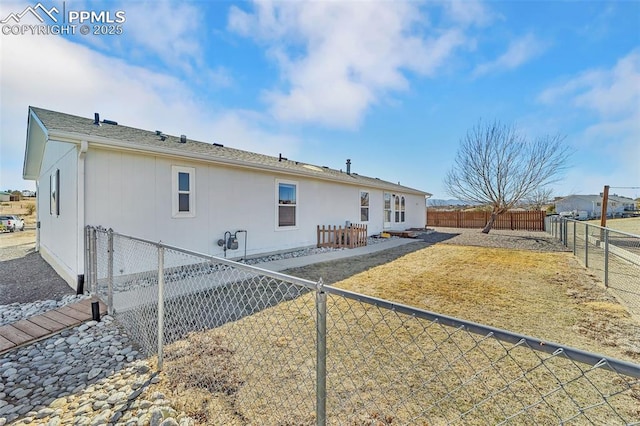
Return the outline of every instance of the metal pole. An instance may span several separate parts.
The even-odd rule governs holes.
[[[568,235],[568,227],[569,221],[565,222],[563,232],[563,238],[564,246],[567,247],[568,247],[568,241],[567,243]]]
[[[164,247],[160,246],[158,249],[158,371],[161,371],[163,367],[163,357],[164,335]]]
[[[87,289],[90,295],[93,289],[91,283],[91,268],[90,237],[90,228],[88,224],[84,228],[84,273],[86,289]]]
[[[108,256],[107,275],[108,307],[108,311],[109,315],[113,315],[113,269],[114,265],[113,242],[113,231],[111,228],[107,231],[108,243]]]
[[[97,274],[97,236],[96,229],[92,227],[90,230],[90,258],[91,267],[90,265],[91,277],[91,282],[90,284],[95,295],[98,295]]]
[[[575,257],[576,253],[576,222],[573,222],[573,254]]]
[[[318,289],[316,295],[317,331],[317,369],[316,374],[316,403],[317,425],[322,426],[326,425],[326,357],[327,353],[326,340],[326,326],[327,314],[326,310],[327,300],[327,294],[322,289],[322,279],[318,284]]]
[[[589,268],[588,267],[588,248],[589,230],[588,232],[589,225],[585,223],[585,267]]]
[[[608,274],[609,276],[609,229],[605,227],[604,232],[604,281],[605,287],[608,287],[609,279]]]

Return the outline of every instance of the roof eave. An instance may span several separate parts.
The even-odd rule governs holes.
[[[46,128],[33,110],[29,108],[27,123],[27,132],[25,148],[25,152],[23,166],[23,179],[28,180],[37,180],[39,176],[39,172],[43,159],[45,146],[48,139],[48,133]]]
[[[185,158],[210,163],[255,170],[275,172],[295,176],[302,176],[322,180],[358,186],[362,186],[386,190],[392,189],[383,184],[377,185],[370,183],[358,181],[350,182],[330,176],[322,176],[311,171],[295,170],[289,170],[264,164],[255,164],[244,161],[222,158],[214,158],[209,155],[179,150],[169,149],[158,146],[143,146],[130,142],[96,136],[51,129],[49,131],[49,138],[64,142],[74,143],[78,144],[82,141],[86,141],[95,146],[111,149],[117,149],[130,152],[158,154],[175,158]],[[407,187],[397,186],[395,190],[412,193],[419,195],[432,195],[426,192]],[[395,186],[392,182],[386,184]]]

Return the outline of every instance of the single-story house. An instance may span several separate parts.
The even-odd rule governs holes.
[[[603,193],[597,195],[571,195],[560,199],[556,201],[556,212],[560,213],[563,212],[587,212],[588,218],[601,218],[602,210]],[[607,216],[621,215],[627,212],[635,211],[635,200],[614,194],[608,196],[607,209]]]
[[[11,201],[11,193],[2,191],[1,193],[0,191],[0,202],[7,202]]]
[[[220,144],[193,141],[184,136],[169,136],[160,131],[147,131],[100,119],[98,113],[90,119],[30,106],[28,113],[27,135],[23,174],[24,179],[36,181],[38,226],[37,250],[73,288],[84,277],[84,225],[104,226],[117,232],[217,256],[226,255],[217,242],[228,232],[245,231],[237,236],[247,240],[247,257],[317,245],[317,225],[366,224],[369,236],[388,230],[426,227],[425,202],[426,192],[351,172],[348,160],[344,171],[293,160],[281,156],[269,156],[231,148]],[[236,252],[227,256],[238,257],[244,253]]]

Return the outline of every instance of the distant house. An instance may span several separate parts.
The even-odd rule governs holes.
[[[34,197],[36,196],[35,191],[26,190],[22,190],[24,191],[21,191],[23,197]]]
[[[6,192],[2,191],[4,192],[0,192],[0,202],[9,202],[11,199],[11,194],[8,192]]]
[[[603,196],[601,195],[573,195],[556,200],[556,212],[577,212],[586,211],[589,218],[597,218],[601,217]],[[635,203],[633,199],[616,195],[615,194],[608,197],[607,212],[607,216],[617,216],[635,210]]]
[[[430,193],[351,172],[349,161],[344,171],[288,159],[282,156],[269,156],[222,146],[125,126],[106,120],[84,118],[33,107],[29,107],[23,178],[36,181],[38,223],[37,250],[73,288],[84,274],[84,225],[100,225],[118,232],[218,256],[225,255],[218,242],[227,232],[246,231],[238,236],[246,239],[248,256],[313,246],[317,243],[317,225],[366,224],[369,235],[388,230],[426,227],[425,199]]]

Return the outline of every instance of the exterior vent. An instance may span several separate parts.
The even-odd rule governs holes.
[[[351,173],[351,161],[352,160],[348,159],[346,161],[346,173],[350,175]]]
[[[167,139],[167,135],[166,135],[162,133],[161,132],[159,136],[161,141],[165,141]]]
[[[285,157],[284,158],[280,152],[279,156],[279,160],[278,161],[280,162],[284,160],[285,161],[289,160]]]
[[[186,143],[187,141],[187,136],[185,135],[181,135],[180,138],[180,143]]]
[[[94,113],[94,125],[100,126],[100,117],[98,112]]]
[[[101,122],[105,124],[113,125],[117,126],[119,124],[115,121],[109,120],[106,119]]]
[[[158,130],[155,130],[155,134],[159,136],[160,135],[162,134],[162,131]]]
[[[224,145],[219,143],[213,143],[213,146],[220,147],[224,147]]]

